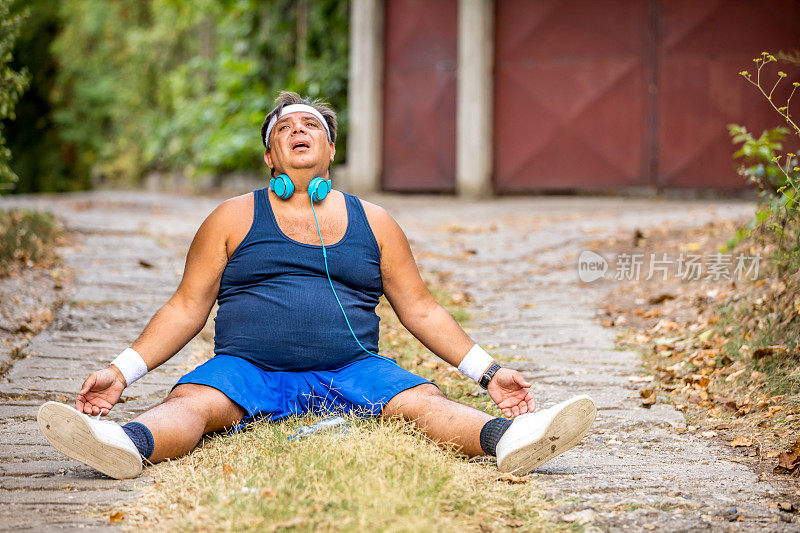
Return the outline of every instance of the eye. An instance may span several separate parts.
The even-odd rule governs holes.
[[[313,121],[309,121],[306,126],[317,127],[317,123]]]

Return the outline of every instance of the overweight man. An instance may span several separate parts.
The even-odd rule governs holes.
[[[38,423],[47,440],[61,452],[117,479],[139,476],[144,460],[152,463],[188,454],[206,433],[242,429],[256,420],[272,421],[305,413],[344,412],[364,416],[402,417],[437,442],[454,446],[467,456],[496,455],[499,471],[523,474],[577,444],[594,422],[596,410],[589,396],[578,396],[537,413],[529,384],[518,371],[498,365],[432,297],[420,277],[407,240],[399,225],[383,208],[331,187],[329,168],[334,159],[337,124],[335,113],[328,105],[284,91],[263,122],[260,135],[265,148],[264,159],[271,172],[270,186],[224,201],[203,221],[189,248],[182,280],[173,296],[153,316],[138,339],[107,366],[90,374],[77,395],[75,407],[47,401],[38,411]],[[378,353],[379,320],[374,309],[384,293],[403,325],[432,352],[484,387],[507,418],[498,418],[449,399],[431,382],[413,374]],[[202,329],[215,302],[219,304],[215,322],[214,357],[181,378],[163,401],[122,426],[99,418],[113,408],[129,385],[173,356]]]

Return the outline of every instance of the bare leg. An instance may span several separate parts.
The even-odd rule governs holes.
[[[194,384],[181,384],[173,390],[163,402],[139,415],[134,421],[144,425],[152,432],[154,443],[154,451],[149,461],[158,462],[166,459],[179,457],[188,453],[198,444],[203,435],[232,427],[246,415],[245,411],[221,392],[211,387]]]
[[[382,416],[391,417],[401,417],[417,425],[428,437],[437,442],[455,444],[461,452],[471,457],[485,454],[480,445],[480,431],[486,423],[494,417],[489,414],[449,399],[436,387],[430,384],[423,384],[404,391],[392,398],[383,409]]]

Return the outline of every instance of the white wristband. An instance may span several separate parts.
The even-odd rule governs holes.
[[[484,373],[487,369],[494,361],[492,357],[484,350],[479,345],[475,344],[464,357],[458,367],[458,370],[475,382],[479,382]]]
[[[125,379],[127,386],[129,386],[142,377],[147,374],[147,365],[140,355],[136,351],[131,348],[127,348],[116,357],[111,363],[119,369]]]

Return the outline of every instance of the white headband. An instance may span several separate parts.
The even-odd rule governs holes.
[[[291,113],[300,112],[306,112],[315,116],[322,124],[327,134],[329,142],[332,142],[331,135],[327,122],[318,110],[306,104],[291,104],[282,108],[280,115],[276,114],[272,116],[268,125],[265,135],[265,143],[268,149],[270,145],[269,139],[271,131],[279,118]]]

